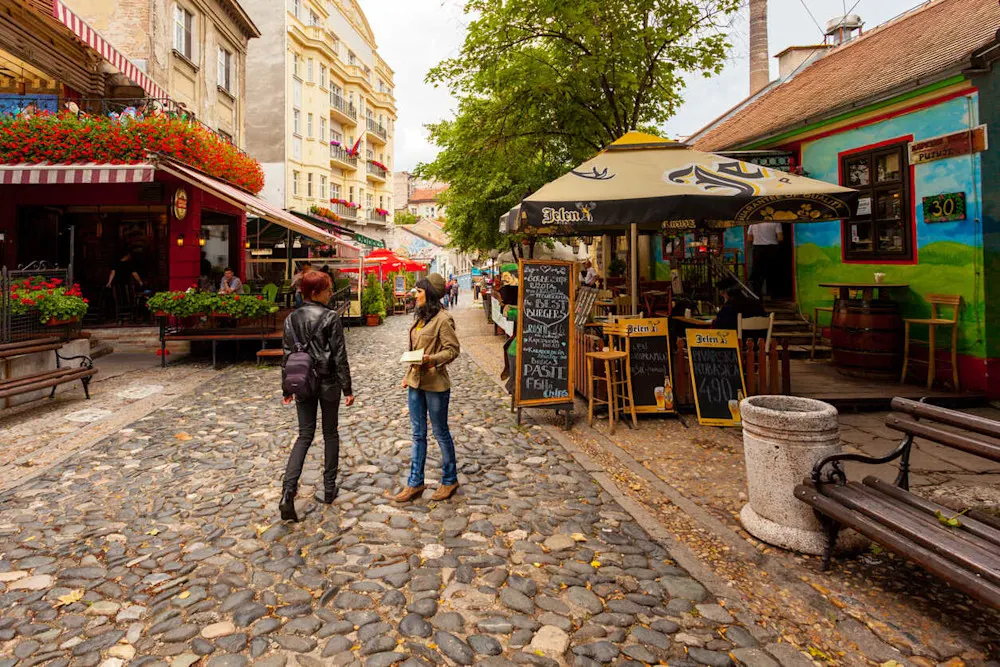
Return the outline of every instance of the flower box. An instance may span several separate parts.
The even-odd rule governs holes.
[[[59,319],[61,320],[51,319],[45,323],[45,326],[55,327],[58,326],[63,326],[75,323],[79,321],[78,317],[74,317],[67,319]]]

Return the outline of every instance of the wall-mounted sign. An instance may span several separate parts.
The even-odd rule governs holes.
[[[910,164],[917,164],[985,151],[988,147],[986,125],[981,125],[971,129],[912,142],[908,143]]]
[[[924,222],[930,223],[966,220],[966,204],[964,192],[943,194],[922,198]]]
[[[272,256],[274,251],[270,248],[256,248],[251,250],[251,256],[255,257]]]
[[[858,199],[857,216],[870,215],[871,213],[872,197],[867,197]]]
[[[188,209],[188,194],[183,187],[178,187],[173,196],[172,208],[174,216],[177,220],[182,220],[186,217]]]

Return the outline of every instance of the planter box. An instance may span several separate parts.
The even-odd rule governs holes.
[[[366,315],[366,325],[370,327],[374,327],[380,324],[380,315]]]
[[[79,322],[77,317],[67,319],[63,320],[50,320],[44,324],[50,327],[63,326],[74,323]]]

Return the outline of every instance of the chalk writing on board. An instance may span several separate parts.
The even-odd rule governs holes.
[[[521,285],[522,296],[519,359],[519,400],[521,404],[556,399],[568,399],[570,395],[570,355],[569,342],[572,324],[570,291],[572,282],[571,267],[565,264],[541,264],[525,263],[522,270]]]

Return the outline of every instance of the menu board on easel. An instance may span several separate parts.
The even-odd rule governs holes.
[[[634,404],[637,413],[675,413],[673,385],[672,362],[670,352],[668,318],[628,318],[616,321],[616,329],[626,338],[629,352],[631,379]]]
[[[517,372],[515,390],[515,406],[519,408],[552,406],[571,408],[573,400],[573,379],[575,375],[573,348],[573,265],[568,262],[533,260],[520,260],[519,319],[517,329]]]
[[[739,404],[746,394],[738,334],[736,330],[698,330],[688,329],[687,334],[687,343],[694,394],[700,424],[712,426],[736,426],[741,424]]]

